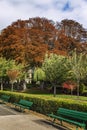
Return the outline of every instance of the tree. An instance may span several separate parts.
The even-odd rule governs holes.
[[[76,89],[76,83],[69,80],[67,82],[66,80],[63,84],[63,88],[71,91],[71,96],[73,94],[73,90]]]
[[[15,22],[14,22],[9,26],[1,32],[0,41],[0,55],[1,55],[7,59],[13,59],[17,61],[18,63],[22,63],[29,64],[32,66],[36,65],[41,64],[44,58],[46,51],[53,53],[56,53],[61,54],[65,52],[59,49],[58,34],[59,30],[55,28],[54,23],[52,20],[49,20],[45,18],[41,18],[37,17],[35,18],[31,18],[28,20],[19,20]]]
[[[42,63],[46,52],[51,53],[62,55],[66,55],[68,51],[69,52],[75,48],[78,48],[78,51],[81,51],[85,49],[84,45],[82,43],[82,39],[83,39],[85,43],[86,40],[84,39],[87,39],[87,31],[78,23],[72,20],[65,20],[61,21],[60,26],[58,22],[57,25],[54,21],[44,18],[36,17],[34,18],[30,18],[27,20],[18,20],[15,22],[14,22],[9,26],[1,31],[0,38],[0,56],[2,56],[6,58],[7,59],[12,59],[18,62],[18,63],[29,64],[32,66],[41,65]]]
[[[36,68],[34,71],[34,81],[37,81],[35,82],[40,81],[41,83],[41,88],[43,88],[43,86],[44,82],[42,82],[46,80],[46,76],[44,71],[40,68]]]
[[[21,72],[21,71],[23,67],[23,65],[21,64],[15,64],[17,63],[13,60],[7,60],[4,58],[0,58],[0,72],[1,86],[1,90],[3,90],[3,80],[7,75],[7,71],[9,70],[13,70],[13,69]]]
[[[1,57],[0,60],[0,76],[1,86],[1,90],[3,90],[3,79],[6,75],[6,72],[8,68],[7,62],[8,63],[6,59]]]
[[[20,32],[19,29],[17,27],[9,26],[7,28],[2,31],[1,36],[0,45],[0,49],[1,55],[7,59],[8,61],[8,59],[12,59],[16,61],[21,63],[23,59],[23,49],[24,47],[22,43],[21,45],[20,33],[21,31],[21,37],[23,37],[23,29],[20,29]]]
[[[13,84],[15,80],[19,78],[19,79],[22,78],[23,74],[24,76],[23,68],[24,70],[24,65],[22,64],[18,64],[13,60],[8,60],[8,65],[7,63],[8,68],[6,72],[6,73],[9,78],[12,85],[11,87],[11,91],[13,91]]]
[[[86,29],[83,28],[81,24],[73,20],[72,20],[65,19],[61,21],[61,25],[60,25],[62,30],[63,30],[66,36],[71,37],[75,39],[80,42],[86,42],[87,40],[87,34]]]
[[[12,85],[11,87],[11,91],[13,91],[13,84],[17,78],[19,74],[19,71],[17,70],[8,70],[7,73],[8,76]]]
[[[86,77],[87,75],[87,54],[85,53],[77,53],[76,50],[76,48],[72,54],[73,55],[69,57],[69,61],[71,69],[69,72],[69,73],[71,77],[72,79],[73,77],[73,81],[74,79],[77,83],[77,96],[79,96],[79,86],[80,88],[79,84],[80,86],[80,81]]]
[[[58,84],[60,84],[65,81],[67,70],[68,68],[66,66],[66,57],[61,55],[51,54],[50,55],[46,54],[45,59],[42,65],[42,68],[45,72],[46,76],[46,80],[49,81],[51,81],[49,82],[53,85],[54,89],[54,96],[56,96],[56,88]]]

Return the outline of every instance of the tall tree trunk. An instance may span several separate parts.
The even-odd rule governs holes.
[[[26,84],[26,76],[25,74],[25,79],[23,81],[23,91],[25,91],[27,89]]]
[[[79,97],[79,86],[80,80],[78,78],[77,83],[77,97]]]
[[[41,81],[41,85],[40,86],[43,91],[44,85],[44,81]]]
[[[3,83],[1,81],[1,90],[3,90]]]
[[[19,78],[17,81],[17,88],[19,91],[20,80]]]
[[[23,90],[26,90],[27,89],[26,85],[26,81],[24,79],[23,84]]]
[[[3,90],[3,82],[1,78],[1,90]]]
[[[54,84],[54,97],[56,97],[56,86]]]
[[[11,85],[11,90],[13,93],[13,82]]]

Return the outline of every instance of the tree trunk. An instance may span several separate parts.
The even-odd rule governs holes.
[[[20,79],[18,79],[17,82],[17,88],[19,91],[20,86],[19,88],[20,83]]]
[[[27,89],[26,85],[26,81],[24,81],[23,84],[23,90],[26,90]]]
[[[44,81],[42,81],[40,86],[43,91],[44,85]]]
[[[79,97],[79,84],[80,80],[77,80],[77,97]]]
[[[3,90],[3,83],[1,81],[1,90]]]
[[[11,90],[13,93],[13,82],[11,85]]]
[[[3,90],[3,82],[1,78],[1,90]]]
[[[73,90],[71,88],[71,97],[73,94]]]
[[[26,76],[25,74],[25,79],[23,81],[23,91],[25,91],[27,89],[26,84]]]
[[[54,97],[56,97],[56,86],[54,84]]]

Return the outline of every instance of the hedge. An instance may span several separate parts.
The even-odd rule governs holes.
[[[57,109],[60,107],[71,109],[81,111],[87,112],[87,101],[82,101],[73,99],[69,99],[59,98],[58,97],[56,98],[48,96],[47,98],[47,96],[30,94],[21,93],[17,92],[1,91],[0,92],[0,96],[3,94],[11,96],[10,101],[11,103],[16,102],[17,102],[21,99],[25,99],[33,102],[33,105],[31,109],[34,111],[44,114],[52,113],[56,113]]]

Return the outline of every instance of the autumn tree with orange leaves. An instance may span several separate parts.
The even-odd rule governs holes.
[[[6,58],[7,59],[13,59],[17,61],[18,63],[22,63],[26,65],[29,64],[32,66],[41,65],[42,63],[46,52],[50,53],[54,53],[63,55],[67,55],[69,52],[75,48],[77,48],[78,51],[82,51],[85,50],[84,47],[81,42],[81,39],[82,38],[86,39],[86,34],[87,34],[82,26],[78,23],[72,20],[62,20],[61,23],[55,23],[54,21],[46,19],[47,18],[34,17],[36,18],[31,18],[28,20],[19,20],[15,22],[14,22],[9,26],[3,30],[2,31],[0,37],[0,56],[2,56]],[[78,37],[82,37],[80,38]]]
[[[11,84],[11,91],[13,91],[13,85],[19,74],[19,71],[17,70],[9,70],[8,69],[7,74],[10,80]]]

